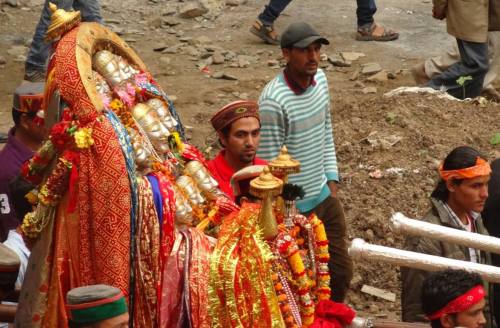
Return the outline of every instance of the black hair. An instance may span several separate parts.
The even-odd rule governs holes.
[[[232,123],[231,123],[229,124],[228,124],[220,130],[220,132],[226,139],[229,135],[230,129],[231,129]],[[222,147],[220,148],[225,148],[219,136],[218,140],[219,144]]]
[[[484,159],[484,157],[476,150],[468,146],[461,146],[454,149],[448,154],[443,163],[443,170],[456,170],[471,167],[476,165],[477,158],[479,157]],[[446,183],[443,179],[440,179],[434,190],[431,195],[432,197],[440,200],[444,202],[448,201],[449,193]],[[459,179],[453,179],[452,182],[458,185],[463,181]]]
[[[26,113],[19,111],[14,108],[12,108],[12,118],[16,126],[20,124],[21,119],[22,115],[25,115],[32,119],[33,118],[35,117],[36,113]]]
[[[426,315],[430,315],[445,307],[449,302],[464,294],[476,286],[483,285],[483,281],[477,273],[460,270],[447,269],[447,270],[435,272],[426,277],[423,283],[421,293],[422,310]],[[440,328],[441,324],[439,319],[431,320],[431,327],[436,328]]]

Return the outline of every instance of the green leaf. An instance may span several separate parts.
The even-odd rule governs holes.
[[[468,81],[474,79],[470,76],[461,76],[456,80],[457,84],[458,84],[463,87],[466,81]]]
[[[494,134],[490,140],[490,144],[495,145],[496,145],[500,144],[500,132],[498,132]]]

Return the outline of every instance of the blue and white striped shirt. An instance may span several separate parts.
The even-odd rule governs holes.
[[[339,177],[337,165],[330,112],[330,99],[327,79],[323,71],[319,69],[314,78],[316,83],[310,85],[302,94],[297,94],[291,89],[286,80],[283,72],[267,84],[262,93],[259,100],[259,107],[261,126],[261,138],[257,156],[270,161],[278,155],[282,145],[286,145],[290,155],[301,163],[301,173],[289,176],[289,182],[302,186],[305,191],[305,197],[297,202],[298,209],[302,212],[310,211],[331,194],[326,181],[338,181]]]

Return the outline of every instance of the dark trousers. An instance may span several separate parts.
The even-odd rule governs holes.
[[[47,31],[50,21],[51,12],[49,8],[49,1],[57,5],[57,7],[68,11],[73,9],[76,11],[80,11],[83,21],[90,22],[102,22],[102,18],[100,12],[100,0],[46,0],[42,12],[41,16],[35,31],[25,65],[25,72],[41,71],[45,71],[51,45],[51,43],[44,42],[44,37]]]
[[[435,76],[428,82],[428,86],[435,89],[445,88],[447,93],[459,99],[478,97],[482,90],[485,76],[489,69],[488,46],[487,42],[483,43],[469,42],[457,38],[457,42],[461,60],[451,66],[441,74]],[[464,85],[460,85],[457,81],[461,77],[471,79],[464,81]]]
[[[346,226],[343,208],[341,202],[336,198],[328,197],[309,213],[304,213],[308,215],[313,212],[323,221],[329,242],[329,251],[330,257],[329,266],[331,278],[330,285],[332,292],[332,300],[339,302],[343,302],[348,291],[353,274],[353,265],[352,260],[348,254],[346,236]]]
[[[374,23],[374,19],[373,17],[377,10],[376,3],[375,5],[375,0],[357,0],[357,8],[356,12],[357,16],[357,21],[358,27],[363,27],[370,26]]]
[[[292,0],[270,0],[267,6],[265,6],[264,10],[258,17],[261,22],[265,25],[269,26],[273,25],[274,21],[279,17],[281,13],[287,6]],[[373,17],[377,9],[375,4],[375,0],[357,0],[357,11],[356,9],[358,27],[360,27],[372,24],[374,20]]]

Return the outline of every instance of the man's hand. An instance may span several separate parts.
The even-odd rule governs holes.
[[[333,181],[328,181],[328,186],[330,190],[331,196],[331,197],[336,198],[337,198],[338,189],[337,182]]]
[[[432,12],[433,17],[436,19],[442,20],[446,18],[446,7],[438,7],[434,6]]]

